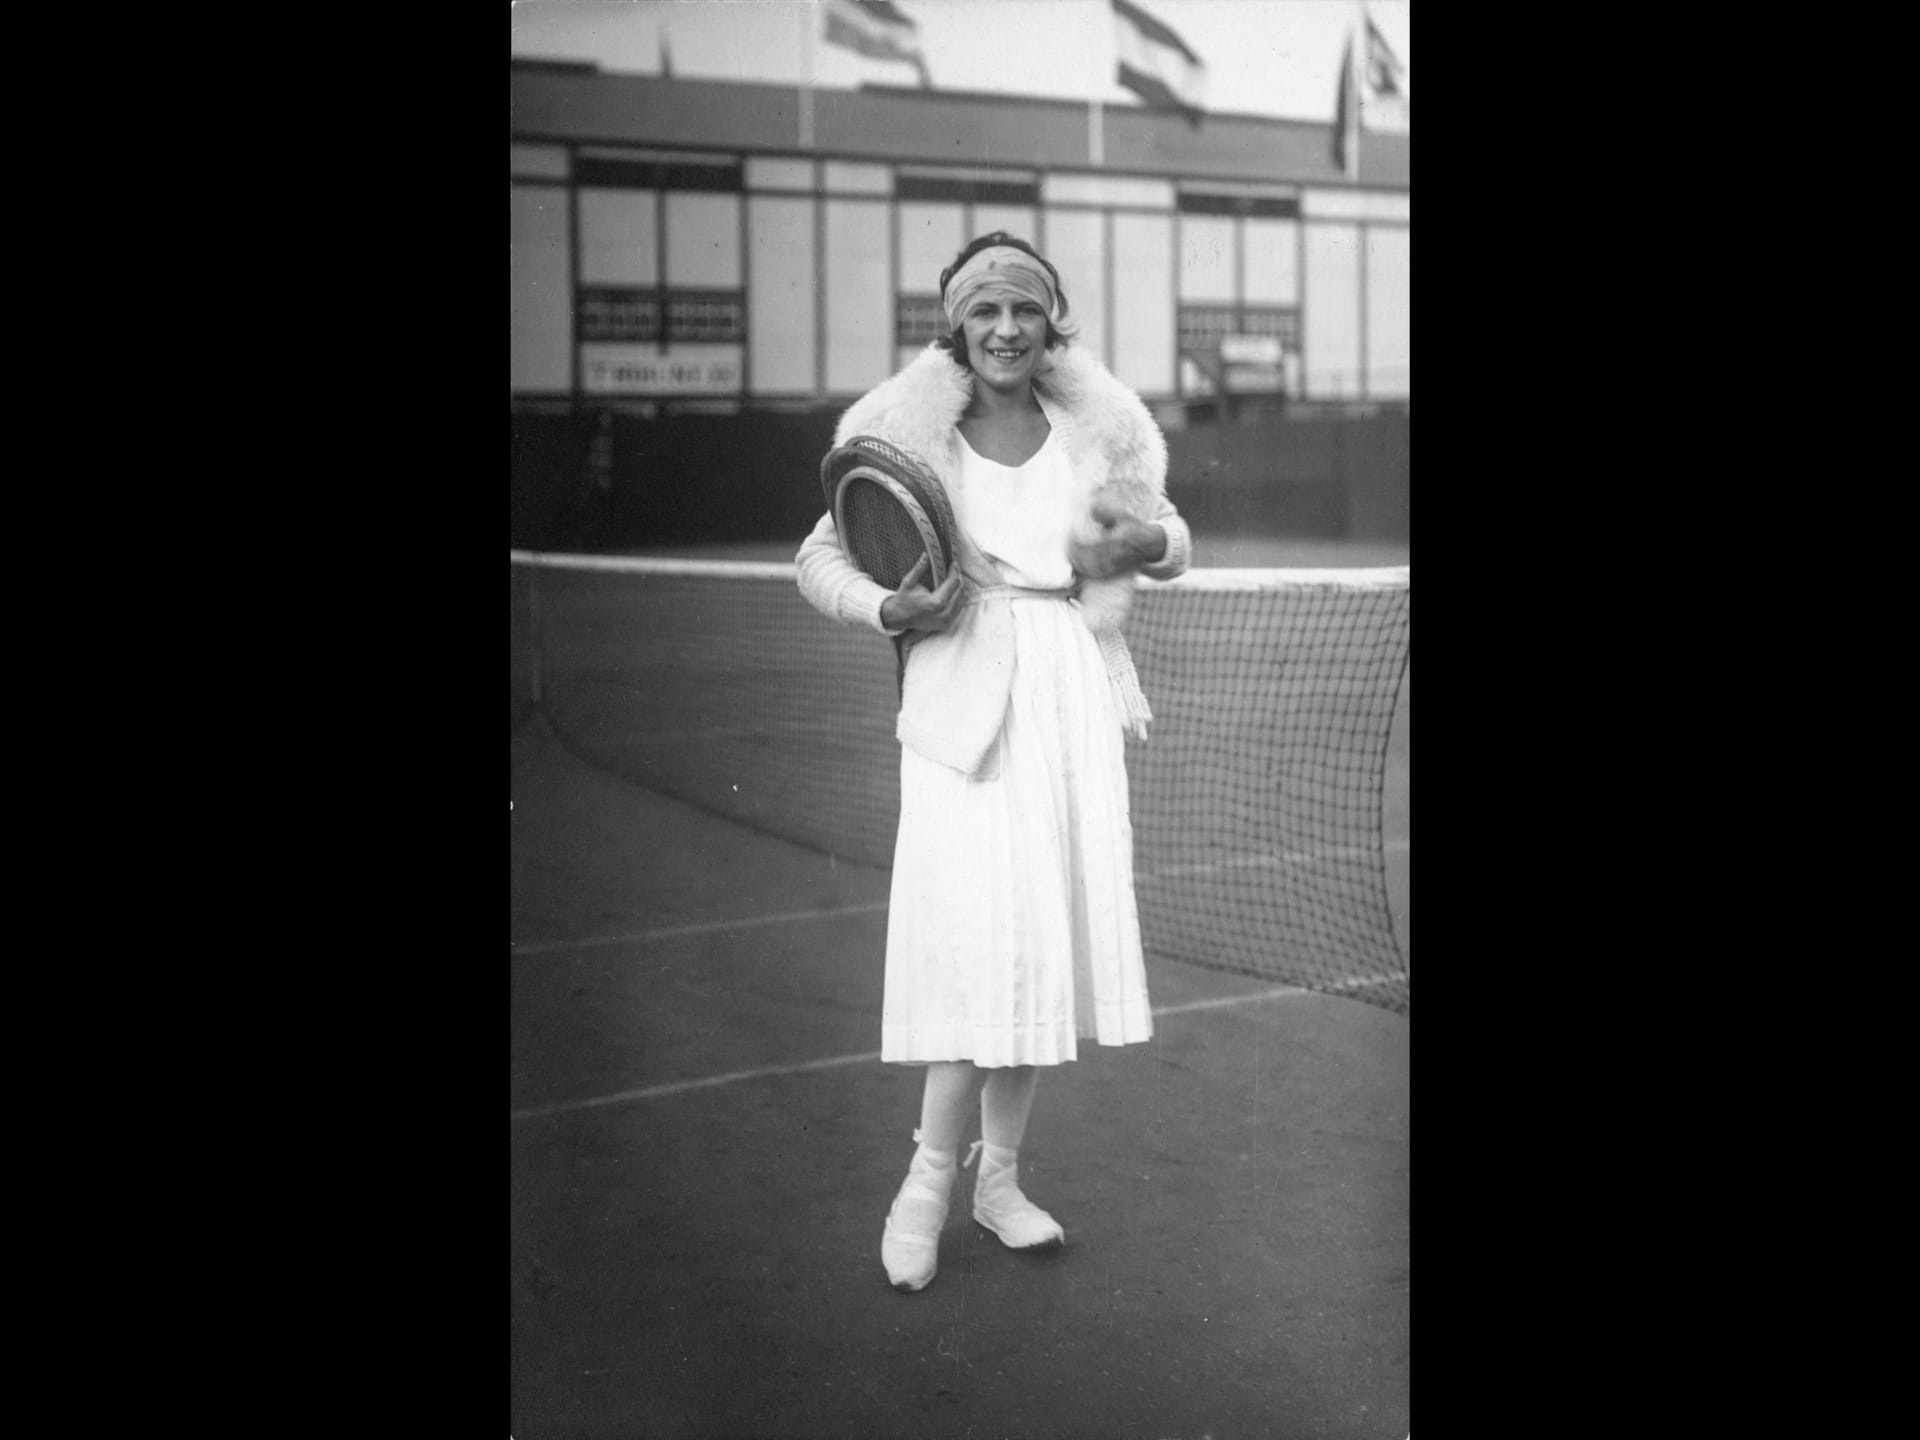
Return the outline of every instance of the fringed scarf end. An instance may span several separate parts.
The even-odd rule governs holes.
[[[1098,639],[1124,730],[1141,741],[1148,739],[1148,728],[1153,716],[1149,705],[1139,683],[1138,677],[1123,635],[1117,628],[1100,632]]]

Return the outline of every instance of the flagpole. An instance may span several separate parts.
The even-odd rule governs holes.
[[[1348,37],[1343,47],[1338,110],[1335,121],[1340,130],[1340,156],[1343,176],[1350,181],[1358,179],[1359,128],[1358,117],[1360,98],[1358,46],[1364,43],[1363,31],[1357,34],[1350,18]],[[1355,0],[1357,9],[1364,0]]]
[[[1368,66],[1370,61],[1368,33],[1369,20],[1366,0],[1355,0],[1356,19],[1351,57],[1353,92],[1351,131],[1352,140],[1348,178],[1357,181],[1359,175],[1360,155],[1365,127],[1364,111],[1366,99]]]
[[[1092,53],[1100,58],[1095,62],[1095,71],[1089,91],[1087,150],[1090,168],[1104,169],[1104,103],[1102,97],[1116,66],[1114,30],[1112,17],[1109,13],[1105,29],[1109,45],[1090,47]]]
[[[820,20],[817,4],[812,4],[803,12],[802,71],[798,108],[798,147],[803,150],[814,149],[814,52],[815,36]]]

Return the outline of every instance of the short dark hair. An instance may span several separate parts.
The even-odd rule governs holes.
[[[1025,252],[1042,265],[1052,279],[1062,317],[1070,313],[1068,300],[1056,268],[1027,241],[1003,231],[996,231],[974,238],[958,253],[953,261],[940,275],[940,295],[943,306],[948,285],[954,275],[980,250],[997,246],[1008,246]],[[932,343],[947,353],[963,368],[970,368],[968,352],[963,327],[957,326]],[[1045,348],[1051,350],[1068,345],[1070,341],[1056,330],[1049,315],[1046,328]]]

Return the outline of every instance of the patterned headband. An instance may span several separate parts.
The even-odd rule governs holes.
[[[1071,338],[1079,328],[1065,316],[1051,276],[1040,262],[1021,249],[998,245],[976,252],[950,279],[944,297],[949,326],[958,330],[965,313],[985,290],[1001,291],[1035,303],[1045,311],[1057,332]]]

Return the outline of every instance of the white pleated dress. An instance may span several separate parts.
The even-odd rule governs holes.
[[[1011,602],[1016,648],[1011,697],[998,739],[977,774],[968,775],[902,748],[900,821],[892,876],[882,1031],[882,1060],[909,1063],[964,1060],[991,1067],[1058,1064],[1076,1059],[1078,1039],[1114,1046],[1150,1039],[1151,1019],[1134,892],[1127,776],[1120,720],[1096,641],[1072,603],[1062,597],[1018,596]],[[1073,580],[1066,549],[1073,523],[1071,470],[1054,434],[1025,465],[1010,468],[977,455],[962,442],[961,475],[949,495],[956,522],[1012,587],[1061,590]]]

